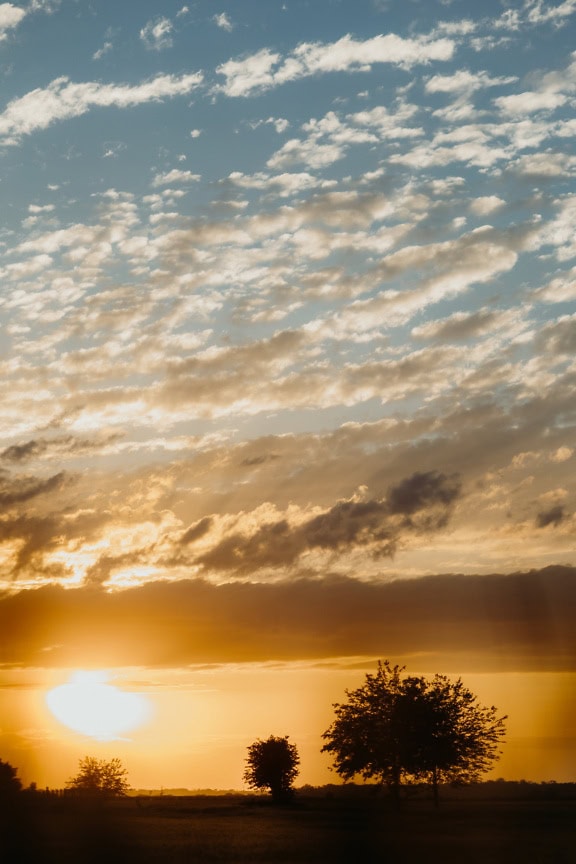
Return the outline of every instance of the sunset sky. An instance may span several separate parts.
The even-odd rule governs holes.
[[[410,673],[460,675],[481,699],[508,714],[508,744],[493,777],[576,781],[576,551],[575,538],[576,313],[576,0],[196,0],[31,0],[0,4],[0,369],[0,757],[17,765],[23,781],[61,787],[84,755],[121,757],[135,787],[241,788],[246,747],[258,737],[288,734],[301,751],[301,784],[334,781],[320,736],[333,719],[332,708],[382,657],[407,666]],[[49,711],[45,695],[81,670],[102,673],[101,686],[147,699],[148,711],[142,724],[112,740],[98,740],[65,726]]]

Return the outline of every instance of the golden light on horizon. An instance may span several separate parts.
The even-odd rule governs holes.
[[[45,698],[47,706],[54,717],[61,723],[76,732],[101,741],[114,740],[143,724],[150,717],[152,708],[150,701],[142,695],[127,692],[114,685],[107,683],[110,677],[106,670],[86,671],[80,670],[71,675],[69,681],[48,691]]]

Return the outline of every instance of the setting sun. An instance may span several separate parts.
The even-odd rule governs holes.
[[[71,676],[68,682],[52,689],[46,695],[46,702],[51,712],[61,723],[79,733],[102,741],[114,739],[142,724],[149,717],[151,710],[150,702],[144,696],[126,692],[108,683],[109,675],[104,671],[78,671]]]

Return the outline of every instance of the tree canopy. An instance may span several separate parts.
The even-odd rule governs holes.
[[[442,674],[430,679],[403,675],[404,667],[392,666],[387,662],[379,663],[376,675],[367,674],[365,684],[354,691],[346,691],[348,702],[334,705],[336,719],[323,736],[327,743],[321,749],[334,755],[336,771],[347,780],[359,775],[388,784],[397,798],[401,782],[406,779],[429,781],[432,785],[436,803],[438,799],[438,784],[443,781],[470,782],[479,778],[499,756],[499,745],[505,733],[504,717],[498,717],[496,707],[483,707],[460,679],[452,681]]]
[[[13,767],[10,763],[0,760],[0,798],[7,798],[11,797],[20,791],[22,787],[21,781],[17,776],[17,769]]]
[[[87,756],[80,760],[78,773],[66,783],[67,788],[83,794],[89,794],[115,796],[121,796],[127,793],[129,786],[126,778],[127,772],[120,759],[114,758],[110,760],[98,759],[94,757]]]
[[[272,735],[266,740],[258,740],[248,747],[247,766],[244,773],[244,780],[250,787],[260,789],[268,789],[274,800],[279,801],[290,797],[293,791],[293,782],[299,771],[298,765],[300,761],[296,745],[289,742],[288,737],[277,737]]]

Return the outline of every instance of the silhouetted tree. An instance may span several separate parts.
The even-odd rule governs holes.
[[[293,792],[293,782],[299,771],[298,765],[300,761],[296,745],[289,742],[288,736],[282,737],[271,736],[266,740],[258,740],[248,747],[247,766],[244,773],[244,780],[251,788],[268,789],[275,801],[287,800]]]
[[[17,769],[13,767],[10,763],[0,760],[0,798],[4,799],[15,795],[21,790],[22,786],[20,779],[17,776]]]
[[[438,803],[438,784],[443,781],[469,782],[477,779],[499,756],[498,746],[505,733],[504,717],[497,717],[496,707],[484,708],[461,681],[451,682],[446,676],[437,675],[431,680],[421,677],[403,676],[404,667],[379,662],[376,675],[367,674],[365,685],[353,691],[346,691],[348,702],[334,705],[336,720],[322,736],[327,742],[321,749],[335,756],[335,770],[347,780],[358,774],[366,779],[375,778],[388,785],[397,801],[402,780],[407,778],[428,780],[432,785],[435,803]]]
[[[80,760],[78,774],[66,783],[67,788],[85,794],[90,794],[112,796],[123,796],[128,792],[129,785],[126,779],[127,771],[122,764],[120,759],[102,760],[87,756]]]

